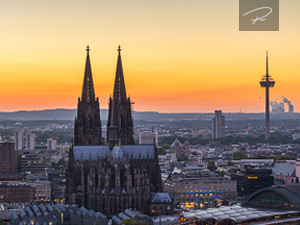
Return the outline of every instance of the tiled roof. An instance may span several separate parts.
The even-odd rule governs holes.
[[[111,152],[108,146],[103,146],[73,146],[74,161],[81,160],[90,160],[104,159],[108,156],[112,156],[113,158],[122,160],[126,155],[129,159],[154,159],[155,157],[155,149],[153,145],[132,145],[114,146],[114,147]]]
[[[80,225],[82,220],[84,224],[97,224],[95,225],[107,224],[108,220],[107,220],[106,216],[101,213],[90,210],[85,209],[87,208],[81,207],[80,209],[75,205],[63,205],[59,204],[51,205],[49,204],[45,206],[41,205],[38,206],[33,203],[26,206],[24,210],[22,208],[19,212],[13,211],[11,217],[11,225],[20,224],[28,224],[29,221],[31,225],[32,224],[61,224],[59,221],[69,221],[68,225],[69,224]],[[67,223],[62,223],[63,224]]]
[[[73,147],[74,161],[81,160],[88,160],[91,158],[92,160],[96,160],[99,156],[100,159],[102,159],[106,158],[107,154],[111,153],[110,152],[109,146],[75,146]]]
[[[290,163],[292,162],[286,163],[281,163],[275,162],[275,163],[272,169],[272,173],[276,175],[291,176],[295,176],[295,170],[296,166],[295,163]]]
[[[152,203],[159,203],[168,202],[172,202],[171,198],[169,194],[170,193],[156,193],[151,200]]]
[[[176,145],[177,142],[181,148],[182,147],[183,147],[182,143],[177,139],[171,144],[171,147],[175,147]]]
[[[252,208],[248,208],[242,207],[238,205],[235,205],[230,207],[228,206],[222,206],[216,209],[217,208],[210,208],[204,211],[205,210],[197,210],[189,212],[185,212],[179,216],[186,218],[184,219],[196,218],[199,220],[203,221],[211,218],[216,220],[220,222],[229,219],[238,223],[249,220],[267,217],[272,217],[276,215],[286,215],[294,213],[300,213],[297,211],[280,211],[260,210]]]

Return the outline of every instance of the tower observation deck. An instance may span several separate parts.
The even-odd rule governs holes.
[[[265,139],[267,140],[270,136],[270,110],[269,105],[270,107],[269,100],[269,88],[270,88],[274,87],[275,83],[275,82],[269,74],[268,65],[268,52],[266,52],[266,75],[263,76],[260,82],[260,85],[261,87],[266,89],[266,95],[265,116],[266,129],[265,132]]]

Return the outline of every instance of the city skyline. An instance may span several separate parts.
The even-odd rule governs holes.
[[[122,46],[123,66],[130,95],[135,103],[133,110],[138,111],[183,112],[212,112],[216,109],[220,109],[224,112],[264,112],[264,102],[259,99],[265,95],[259,85],[259,80],[265,73],[265,51],[269,51],[270,73],[278,83],[270,95],[271,100],[285,96],[294,104],[296,113],[300,104],[300,94],[296,92],[299,79],[297,75],[300,71],[298,59],[294,57],[300,50],[300,45],[297,41],[300,31],[296,21],[300,16],[296,14],[300,7],[300,3],[293,0],[289,0],[280,3],[280,32],[238,32],[238,2],[217,0],[212,3],[205,1],[191,1],[187,4],[181,1],[169,1],[148,3],[136,1],[103,3],[91,0],[88,5],[75,0],[72,5],[57,1],[44,3],[31,0],[26,2],[18,1],[2,3],[1,12],[3,19],[0,23],[4,30],[0,45],[2,52],[0,59],[1,72],[0,111],[36,110],[54,108],[75,108],[83,77],[85,58],[85,48],[88,43],[91,48],[91,61],[96,94],[99,98],[101,109],[107,108],[108,100],[113,91],[111,87],[115,74],[116,51],[118,44]]]

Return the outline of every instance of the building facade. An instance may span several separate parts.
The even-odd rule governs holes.
[[[47,141],[47,150],[56,150],[57,146],[57,140],[52,138],[48,138]]]
[[[225,137],[225,116],[223,115],[221,110],[216,110],[215,112],[215,116],[212,120],[212,137],[213,139],[217,139],[220,138]]]
[[[297,178],[296,173],[298,169],[298,175],[299,177],[299,157],[297,160],[293,160],[279,161],[274,162],[274,164],[272,168],[272,175],[274,178],[274,184],[288,184],[299,183],[299,178],[298,176]]]
[[[36,145],[36,135],[30,132],[28,132],[26,133],[25,144],[25,150],[34,150]]]
[[[178,207],[187,209],[194,208],[201,208],[205,207],[216,206],[218,199],[232,199],[236,198],[237,194],[236,182],[226,178],[222,177],[203,177],[196,175],[172,175],[165,181],[163,187],[164,191],[169,193],[174,201],[174,204]]]
[[[152,216],[159,215],[172,215],[174,212],[173,206],[173,202],[169,193],[157,193],[155,194],[154,194],[151,200],[150,210]]]
[[[157,133],[152,131],[144,131],[139,133],[139,144],[154,144],[154,142],[157,146]]]
[[[41,153],[36,153],[32,151],[28,151],[26,150],[21,154],[19,156],[19,161],[20,165],[18,167],[20,168],[20,172],[23,173],[29,172],[30,173],[34,172],[37,173],[45,173],[46,170],[51,167],[50,156],[51,155],[47,153],[49,152]]]
[[[297,184],[279,185],[275,185],[272,187],[268,187],[260,189],[252,193],[248,196],[247,197],[243,203],[243,205],[247,207],[262,208],[285,210],[295,210],[299,211],[300,209],[300,197],[299,193],[300,185],[299,183]]]
[[[14,130],[14,135],[15,149],[16,151],[21,150],[23,149],[24,141],[24,130],[22,129],[18,129]]]
[[[0,163],[1,161],[0,168],[0,174],[15,174],[16,172],[16,167],[15,163],[16,159],[15,154],[15,146],[13,142],[12,142],[5,141],[0,143]]]
[[[131,113],[131,108],[132,102],[126,95],[125,84],[121,59],[120,46],[118,50],[118,58],[113,95],[109,100],[109,113],[107,127],[107,144],[102,140],[99,101],[95,96],[89,52],[90,50],[88,46],[87,51],[85,71],[82,96],[78,101],[77,116],[75,120],[74,137],[75,137],[74,146],[70,149],[69,156],[69,167],[67,172],[66,197],[66,203],[71,204],[76,204],[105,214],[111,216],[128,208],[140,208],[150,201],[152,191],[161,191],[161,180],[156,145],[134,145],[133,132],[133,123]]]
[[[23,182],[13,182],[15,183],[9,182],[1,182],[0,187],[0,203],[30,203],[35,200],[34,199],[34,187],[30,186]]]
[[[261,188],[267,187],[271,187],[274,183],[274,178],[272,175],[272,170],[270,169],[261,168],[257,168],[249,166],[243,166],[245,167],[241,169],[240,173],[236,173],[230,174],[231,179],[237,182],[237,190],[239,195],[248,195]]]

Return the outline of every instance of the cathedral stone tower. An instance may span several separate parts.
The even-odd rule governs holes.
[[[120,54],[121,50],[119,46],[119,51],[113,98],[110,98],[109,107],[108,132],[108,140],[109,144],[101,144],[101,128],[98,99],[95,99],[94,87],[90,63],[89,48],[87,48],[87,56],[82,96],[78,103],[78,108],[74,131],[75,141],[69,152],[69,166],[67,170],[66,193],[66,203],[71,205],[76,204],[80,207],[85,207],[104,214],[110,217],[129,208],[135,209],[147,208],[153,193],[162,191],[161,173],[158,161],[157,149],[155,145],[134,145],[133,132],[133,123],[131,115],[131,103],[130,99],[126,97],[125,85]]]
[[[101,132],[101,126],[99,104],[99,100],[95,98],[95,94],[92,73],[90,59],[89,50],[90,52],[89,46],[87,46],[87,52],[85,70],[83,86],[81,100],[79,97],[78,99],[77,116],[75,120],[74,135],[75,140],[74,141],[74,145],[99,145],[102,143],[101,138],[102,137]]]
[[[130,145],[134,144],[133,133],[133,122],[131,112],[131,104],[130,98],[127,98],[124,78],[121,57],[121,49],[119,45],[118,52],[118,58],[113,95],[113,97],[109,99],[109,115],[107,125],[107,141],[112,148],[115,144]]]

